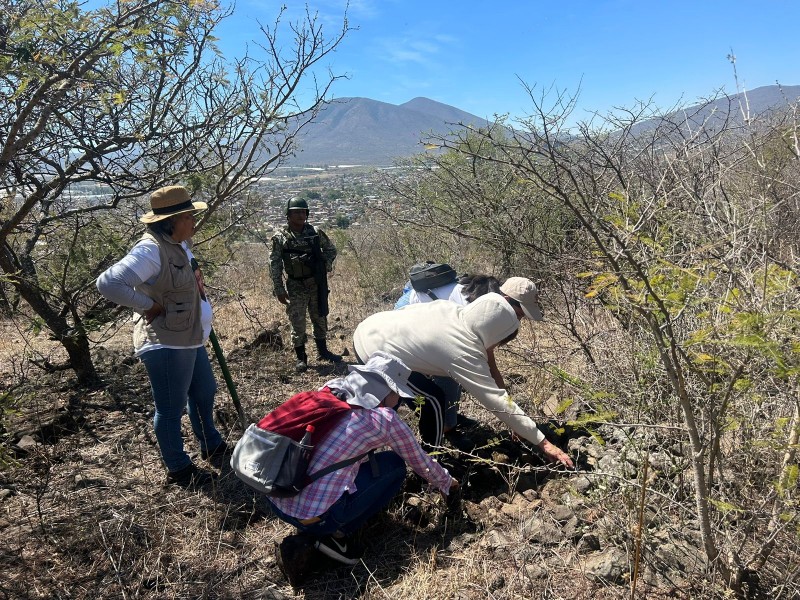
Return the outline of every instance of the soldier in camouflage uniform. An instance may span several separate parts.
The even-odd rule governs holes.
[[[270,273],[274,288],[274,294],[281,303],[285,305],[292,329],[292,341],[297,358],[296,371],[301,372],[307,370],[307,357],[305,346],[307,339],[306,312],[311,319],[313,336],[321,359],[337,362],[342,358],[327,349],[327,273],[332,271],[332,266],[337,254],[335,246],[323,231],[307,223],[309,211],[307,202],[300,198],[292,198],[287,204],[287,224],[273,236],[270,258]],[[324,269],[320,268],[314,252],[314,244],[318,244],[317,254],[324,262]],[[324,295],[323,310],[320,310],[320,294]],[[284,270],[286,274],[286,283],[284,288]],[[320,283],[324,285],[321,293]]]

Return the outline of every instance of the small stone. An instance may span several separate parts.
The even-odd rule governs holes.
[[[509,464],[511,461],[510,457],[507,454],[499,452],[492,452],[492,460],[499,464]]]
[[[560,543],[564,538],[564,534],[562,530],[549,519],[543,519],[538,516],[533,516],[520,525],[520,534],[524,539],[531,540],[544,545],[554,545]]]
[[[585,494],[592,487],[592,483],[589,477],[583,475],[576,478],[571,482],[576,492],[581,494]]]
[[[20,450],[26,452],[30,452],[40,445],[38,441],[30,435],[25,435],[17,442],[16,447]]]
[[[562,523],[570,520],[574,515],[574,510],[567,506],[561,505],[557,505],[552,507],[550,511],[554,519]]]
[[[585,571],[601,583],[605,583],[622,584],[628,581],[630,575],[628,557],[626,553],[620,549],[616,548],[611,548],[603,552],[588,557],[585,562]]]
[[[511,545],[513,542],[506,534],[499,530],[493,529],[487,533],[481,541],[481,545],[488,548],[494,549]]]

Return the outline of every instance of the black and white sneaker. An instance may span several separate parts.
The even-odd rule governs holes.
[[[355,542],[353,538],[349,536],[340,538],[336,538],[330,535],[319,538],[314,545],[317,550],[336,561],[349,565],[354,565],[359,563],[363,553],[363,548]]]

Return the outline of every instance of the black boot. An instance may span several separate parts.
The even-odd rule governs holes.
[[[295,370],[298,374],[306,371],[308,367],[307,362],[307,356],[305,346],[299,346],[294,348],[298,359],[295,366]]]
[[[324,339],[315,339],[316,344],[318,349],[319,358],[333,362],[339,362],[342,360],[342,356],[333,353],[328,350],[326,340]]]

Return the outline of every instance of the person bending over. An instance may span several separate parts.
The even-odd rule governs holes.
[[[430,290],[431,293],[417,292],[411,285],[410,281],[406,284],[403,294],[394,306],[396,310],[409,305],[431,302],[435,299],[447,300],[463,306],[490,292],[500,293],[501,283],[495,277],[483,274],[468,274],[460,277],[454,282]],[[458,413],[462,389],[456,381],[446,376],[431,376],[430,379],[436,387],[428,386],[430,394],[441,397],[444,408],[444,418],[443,433],[454,443],[462,437],[460,430],[475,424],[473,420]],[[494,349],[487,349],[487,359],[492,376],[499,388],[505,389],[506,385],[497,364]]]
[[[454,379],[482,405],[504,423],[518,436],[538,446],[548,459],[559,462],[570,468],[574,464],[567,454],[548,441],[536,425],[495,381],[490,370],[487,352],[509,341],[518,331],[521,319],[542,320],[535,283],[525,278],[514,277],[503,283],[500,294],[488,293],[463,307],[451,302],[432,302],[374,314],[360,323],[355,330],[353,340],[357,358],[363,362],[378,351],[387,352],[405,362],[413,372],[409,378],[410,387],[422,397],[419,426],[422,441],[429,446],[441,446],[444,425],[441,395],[431,390],[432,383],[428,376],[445,376]]]

